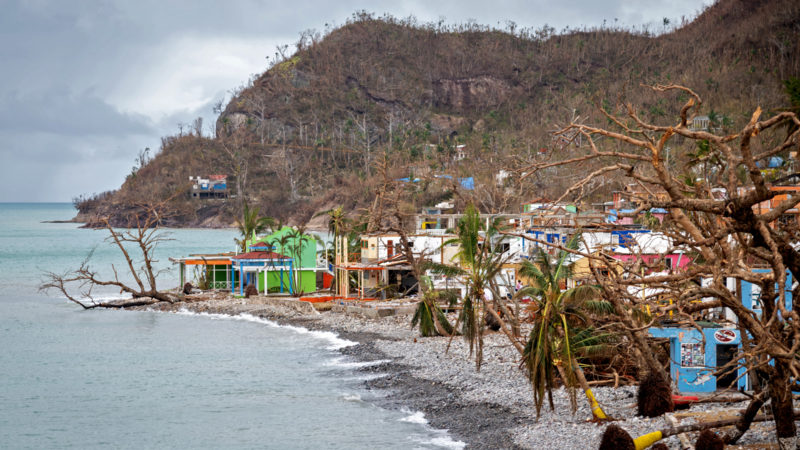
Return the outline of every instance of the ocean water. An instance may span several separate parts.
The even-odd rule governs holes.
[[[121,257],[105,240],[106,232],[79,229],[76,224],[41,223],[50,220],[67,220],[75,214],[71,204],[0,204],[0,448],[365,448],[461,448],[463,444],[453,441],[444,431],[431,429],[420,412],[383,410],[370,401],[380,394],[363,389],[357,363],[339,354],[336,349],[351,344],[333,334],[283,326],[251,316],[226,317],[214,315],[95,310],[85,311],[53,292],[48,295],[37,290],[44,272],[63,272],[76,267],[93,250],[92,264],[102,275],[111,276],[110,266],[121,267]],[[172,230],[171,239],[158,249],[159,267],[169,269],[168,257],[198,252],[226,251],[233,249],[233,230]],[[161,286],[177,286],[177,274],[173,271],[160,277]],[[94,293],[110,298],[120,295],[111,289]]]

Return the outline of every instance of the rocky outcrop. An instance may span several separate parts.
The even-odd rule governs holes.
[[[457,79],[441,79],[434,82],[434,102],[436,106],[463,112],[478,109],[483,109],[501,104],[508,96],[511,90],[507,82],[501,79],[489,76],[478,76],[480,77]]]

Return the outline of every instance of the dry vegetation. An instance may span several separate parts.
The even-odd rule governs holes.
[[[369,205],[380,182],[372,167],[387,152],[399,176],[420,176],[416,206],[455,194],[456,200],[474,201],[484,211],[515,210],[520,201],[553,196],[572,183],[574,171],[555,168],[524,180],[498,187],[493,177],[498,169],[519,167],[553,157],[569,156],[578,146],[554,139],[551,133],[569,122],[602,123],[606,120],[594,106],[610,107],[621,97],[640,108],[639,115],[652,123],[664,123],[676,115],[675,103],[638,86],[642,84],[677,83],[695,88],[706,101],[702,112],[721,116],[725,125],[735,129],[746,123],[754,105],[769,111],[788,105],[782,82],[800,74],[800,4],[791,0],[765,1],[728,0],[715,3],[691,22],[668,24],[658,30],[620,28],[613,26],[579,30],[521,29],[511,22],[502,30],[471,24],[451,25],[358,13],[343,27],[322,32],[304,31],[294,48],[280,47],[268,70],[237,90],[216,123],[217,137],[210,139],[191,133],[165,138],[158,154],[129,177],[119,191],[100,202],[106,212],[123,211],[142,197],[163,198],[187,187],[188,176],[227,172],[249,200],[267,214],[300,223],[316,212],[340,204],[350,211]],[[200,212],[187,198],[174,201],[176,224],[203,224],[208,217],[222,218],[216,223],[231,223],[239,202],[218,202]],[[435,174],[476,177],[476,191],[461,191],[450,181],[431,177]],[[589,187],[598,199],[617,186],[614,179],[601,179]],[[456,145],[466,144],[467,159],[453,162]]]

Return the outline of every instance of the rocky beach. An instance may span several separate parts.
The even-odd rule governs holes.
[[[417,330],[410,328],[409,304],[392,309],[392,315],[375,314],[376,304],[347,309],[341,306],[325,307],[320,313],[310,303],[287,299],[256,297],[246,299],[220,294],[193,296],[189,301],[170,305],[165,303],[139,308],[170,312],[187,311],[201,314],[250,315],[311,330],[336,332],[341,338],[358,343],[340,350],[345,357],[360,364],[357,370],[370,375],[364,383],[367,389],[383,391],[377,401],[382,408],[422,411],[431,427],[448,430],[454,440],[466,443],[467,448],[570,449],[596,449],[606,426],[588,421],[592,414],[579,392],[577,413],[571,413],[567,393],[561,388],[554,393],[554,411],[545,404],[537,420],[530,386],[519,363],[519,355],[502,332],[490,332],[485,336],[484,361],[480,371],[476,371],[474,360],[470,358],[468,345],[460,338],[453,339],[447,352],[449,339],[442,337],[420,337]],[[594,387],[593,392],[604,409],[633,437],[672,426],[683,411],[656,418],[637,417],[635,405],[636,386]],[[775,432],[761,425],[753,427],[740,442],[746,448],[764,448],[761,443],[772,441]],[[745,402],[737,403],[709,403],[694,405],[691,412],[729,411],[745,408]],[[686,443],[695,441],[693,436],[683,436],[683,440],[673,437],[662,441],[671,448],[685,448]],[[684,417],[680,424],[690,423],[692,419]]]

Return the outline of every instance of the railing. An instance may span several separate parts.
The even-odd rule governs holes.
[[[231,286],[229,281],[213,281],[211,284],[210,288],[213,289],[226,289],[224,290],[230,289]]]

